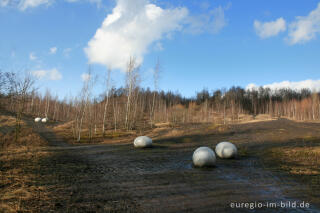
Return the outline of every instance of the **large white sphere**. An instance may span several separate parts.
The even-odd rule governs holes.
[[[40,122],[41,120],[40,116],[39,118],[38,116],[36,119],[35,117],[35,122]]]
[[[41,122],[46,123],[48,120],[48,118],[43,118],[41,121]]]
[[[237,149],[235,145],[229,142],[221,142],[216,146],[215,150],[216,154],[221,158],[232,158],[236,156],[237,154]]]
[[[193,154],[193,158],[192,156],[194,166],[201,167],[210,166],[214,166],[216,162],[216,157],[212,149],[208,147],[200,147],[196,149]]]
[[[141,136],[137,137],[134,141],[134,147],[140,148],[151,147],[152,145],[152,139],[146,136]]]

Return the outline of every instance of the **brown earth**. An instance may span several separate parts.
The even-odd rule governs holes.
[[[270,155],[272,149],[280,149],[312,147],[320,147],[320,124],[295,122],[285,119],[225,126],[209,124],[176,128],[176,132],[166,129],[158,130],[148,133],[154,137],[154,147],[146,149],[133,149],[131,138],[116,144],[98,144],[72,145],[65,143],[63,138],[54,133],[47,125],[33,123],[31,118],[25,122],[36,132],[51,145],[40,150],[49,154],[42,157],[37,163],[40,172],[35,182],[41,188],[46,199],[39,198],[37,202],[31,203],[20,202],[20,211],[29,210],[36,212],[47,212],[51,211],[62,212],[319,212],[320,202],[320,176],[314,173],[312,178],[302,179],[293,175],[289,175],[285,170],[281,169],[285,156],[290,157],[291,155]],[[231,141],[239,147],[239,156],[235,159],[226,160],[218,159],[216,168],[199,169],[193,168],[191,159],[193,151],[200,146],[208,146],[212,148],[220,141]],[[261,202],[265,205],[269,202],[305,202],[311,203],[311,208],[283,208],[279,206],[275,208],[231,208],[232,203],[248,203]]]

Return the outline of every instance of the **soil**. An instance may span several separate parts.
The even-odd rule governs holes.
[[[51,145],[43,149],[51,154],[39,162],[41,174],[37,183],[47,189],[46,195],[50,198],[37,203],[37,211],[42,212],[158,212],[320,212],[320,191],[319,182],[312,185],[302,182],[273,167],[273,162],[264,156],[266,150],[276,147],[303,146],[307,143],[313,146],[320,146],[320,124],[295,122],[285,119],[243,124],[231,125],[224,131],[203,127],[201,131],[196,131],[185,136],[175,136],[155,139],[153,148],[135,149],[131,140],[120,144],[96,144],[72,145],[65,143],[63,138],[57,136],[47,124],[35,123],[31,119],[25,121],[42,137]],[[192,153],[198,146],[208,146],[214,149],[215,145],[222,141],[231,141],[240,149],[238,158],[228,160],[218,159],[216,167],[201,169],[192,167]],[[238,208],[234,207],[240,203],[251,203],[258,205],[259,201],[264,205],[271,203],[310,203],[310,208],[284,208],[280,206],[270,208],[262,207],[251,208],[247,207]],[[312,136],[312,141],[306,140]]]

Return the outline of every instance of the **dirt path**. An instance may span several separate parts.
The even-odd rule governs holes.
[[[217,133],[188,136],[187,143],[184,137],[162,139],[154,141],[155,146],[151,149],[133,149],[132,144],[106,145],[72,146],[65,143],[44,125],[35,124],[29,119],[28,124],[53,146],[47,149],[53,154],[42,162],[43,176],[42,184],[50,187],[50,203],[43,203],[42,211],[52,210],[64,212],[124,212],[320,212],[313,202],[310,208],[281,208],[281,206],[266,208],[245,208],[231,208],[232,202],[235,206],[244,203],[253,203],[250,205],[271,205],[292,202],[309,202],[308,187],[298,183],[277,172],[268,171],[255,153],[260,151],[269,146],[294,143],[305,136],[319,137],[320,124],[313,124],[297,123],[286,120],[282,120],[242,125],[233,128],[228,132],[222,134]],[[194,169],[191,164],[191,156],[196,147],[203,145],[213,147],[220,141],[229,139],[241,148],[248,148],[248,154],[234,160],[224,160],[218,159],[216,168],[206,169]]]

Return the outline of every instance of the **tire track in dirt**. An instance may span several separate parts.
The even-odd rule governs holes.
[[[94,148],[91,149],[90,157],[100,164],[113,167],[117,175],[116,177],[106,173],[105,178],[110,180],[115,185],[119,185],[127,191],[131,192],[134,199],[138,201],[144,212],[253,212],[257,211],[262,212],[319,212],[316,208],[308,209],[260,209],[256,210],[244,209],[234,209],[230,208],[230,202],[275,202],[300,201],[294,198],[296,194],[303,192],[304,189],[295,183],[287,180],[283,180],[277,177],[270,172],[264,170],[258,159],[254,158],[227,160],[218,160],[218,167],[211,169],[196,169],[191,166],[192,149],[188,149],[182,150],[168,147],[167,149],[158,149],[134,150],[131,144],[118,149],[116,154],[108,150],[109,146],[103,147],[99,147],[99,157],[92,152]]]
[[[275,202],[302,201],[297,198],[301,198],[305,190],[304,186],[286,178],[265,170],[263,165],[257,157],[252,156],[229,160],[218,159],[217,168],[207,169],[196,169],[192,167],[191,162],[192,153],[195,148],[202,145],[214,147],[217,141],[211,141],[214,136],[207,138],[203,137],[196,143],[189,143],[184,146],[175,146],[169,140],[155,141],[155,147],[151,149],[134,149],[132,144],[118,145],[100,145],[72,146],[65,143],[44,125],[37,126],[29,119],[28,124],[33,126],[35,130],[53,146],[51,149],[56,155],[43,167],[50,167],[47,173],[53,172],[60,173],[65,172],[59,168],[64,165],[81,166],[80,171],[75,170],[73,174],[60,174],[58,180],[66,180],[60,184],[60,191],[55,191],[56,194],[63,195],[63,199],[53,198],[55,204],[52,208],[56,211],[63,211],[67,207],[72,210],[103,212],[242,212],[320,212],[314,207],[307,209],[266,209],[230,208],[230,202],[246,203],[263,202]],[[294,127],[283,121],[276,121],[266,125],[267,130],[287,127],[288,131],[295,131]],[[251,137],[253,145],[265,143],[264,134]],[[249,133],[256,130],[260,131],[257,126],[249,126]],[[71,175],[78,175],[79,179],[69,179]],[[50,166],[54,158],[55,164]],[[297,130],[300,134],[304,131]],[[248,131],[244,129],[244,135]]]
[[[41,212],[47,212],[51,211],[58,212],[140,212],[139,207],[128,192],[116,185],[114,185],[104,178],[105,173],[111,173],[116,177],[115,169],[103,167],[99,164],[94,163],[87,157],[87,151],[90,152],[90,148],[100,146],[77,146],[66,143],[62,138],[58,136],[44,123],[35,123],[32,118],[23,118],[27,125],[32,127],[35,133],[39,134],[42,138],[48,142],[49,146],[43,149],[49,153],[49,157],[40,162],[41,177],[37,182],[47,189],[49,198],[41,202]]]
[[[54,133],[54,131],[48,128],[47,127],[48,124],[40,122],[33,122],[35,121],[31,118],[27,117],[28,118],[24,118],[24,120],[28,126],[29,126],[39,135],[45,140],[47,141],[50,146],[65,147],[71,146],[70,145],[66,143],[62,137],[60,137]]]

